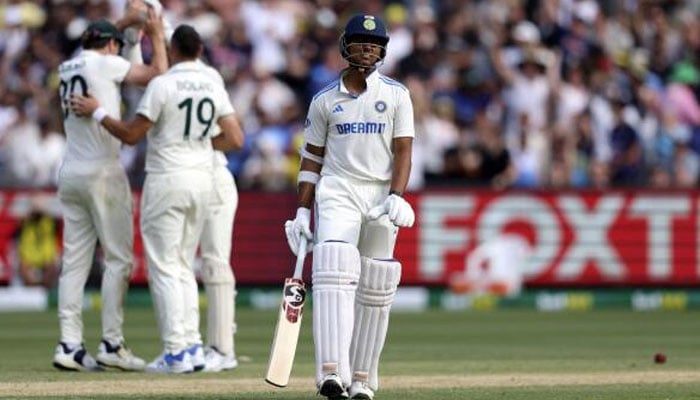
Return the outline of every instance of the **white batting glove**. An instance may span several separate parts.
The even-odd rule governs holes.
[[[408,202],[400,196],[391,193],[384,201],[381,205],[376,206],[369,210],[367,217],[370,219],[378,219],[381,215],[386,214],[391,222],[395,225],[401,227],[410,227],[414,224],[415,216],[413,209]]]
[[[296,216],[294,220],[287,220],[284,226],[288,244],[292,252],[296,255],[298,251],[300,242],[302,240],[312,241],[313,237],[310,228],[310,209],[303,207],[299,207],[297,210]],[[313,246],[306,245],[307,252],[311,251]]]

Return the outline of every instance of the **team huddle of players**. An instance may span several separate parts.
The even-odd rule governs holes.
[[[197,32],[186,24],[171,30],[160,16],[163,7],[155,0],[130,0],[124,18],[114,25],[104,20],[91,23],[83,36],[83,51],[59,67],[68,149],[59,180],[59,197],[63,205],[65,222],[63,270],[59,282],[59,316],[62,337],[54,355],[54,366],[65,370],[98,370],[104,367],[174,373],[229,370],[237,365],[233,347],[235,282],[229,264],[233,221],[237,200],[236,189],[221,152],[241,148],[244,136],[219,73],[199,60],[203,44]],[[313,252],[313,330],[316,354],[316,382],[320,394],[330,399],[372,399],[379,385],[378,366],[388,327],[389,312],[400,280],[401,266],[393,254],[399,227],[411,227],[415,218],[411,205],[402,197],[410,174],[414,124],[413,108],[408,90],[401,84],[379,73],[389,39],[383,21],[371,15],[356,15],[349,19],[340,38],[340,52],[348,64],[337,80],[319,92],[308,107],[298,184],[299,206],[295,218],[283,225],[292,253],[303,247]],[[131,196],[124,171],[118,161],[119,145],[136,143],[147,137],[146,179],[143,189],[140,226],[147,259],[149,283],[164,351],[149,365],[128,350],[122,333],[123,303],[132,264]],[[94,360],[83,346],[81,311],[83,290],[96,241],[105,249],[105,269],[102,284],[103,310],[103,337]],[[197,282],[191,265],[198,247],[203,260],[201,276],[209,300],[207,342],[200,335]],[[147,85],[132,121],[120,120],[120,83]],[[140,38],[145,33],[153,44],[153,57],[149,65],[141,63]],[[311,229],[311,208],[315,210],[314,233]]]
[[[203,41],[190,25],[167,30],[160,16],[160,3],[133,1],[128,4],[124,18],[115,25],[105,20],[93,21],[82,35],[83,51],[59,67],[60,87],[67,144],[66,155],[60,172],[58,192],[64,215],[64,250],[62,271],[59,280],[59,316],[61,336],[53,361],[56,368],[72,370],[99,370],[105,367],[156,372],[218,371],[237,367],[233,345],[235,288],[233,273],[229,264],[233,221],[237,203],[236,187],[221,152],[241,148],[243,135],[219,73],[199,61]],[[124,298],[133,264],[132,198],[126,175],[118,160],[121,143],[134,144],[146,136],[148,143],[146,169],[148,176],[143,188],[140,227],[147,259],[150,286],[164,350],[162,354],[149,364],[131,353],[125,343],[122,327]],[[102,338],[95,359],[84,348],[81,312],[84,287],[98,240],[104,252],[104,271],[102,281]],[[199,295],[192,263],[199,246],[202,260],[201,277],[209,300],[207,340],[205,348],[199,329]],[[121,121],[120,108],[121,103],[120,84],[147,85],[133,121]],[[141,62],[140,37],[147,34],[153,43],[153,58],[148,66]]]

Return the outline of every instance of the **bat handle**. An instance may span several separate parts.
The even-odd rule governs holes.
[[[303,236],[300,241],[298,249],[296,262],[293,277],[297,279],[301,278],[303,273],[303,269],[305,258],[307,253],[306,248],[307,250],[308,240]]]

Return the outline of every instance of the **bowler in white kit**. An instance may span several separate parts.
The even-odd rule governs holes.
[[[408,90],[400,83],[381,74],[377,69],[384,59],[389,38],[382,20],[372,15],[355,15],[347,23],[340,41],[341,54],[349,64],[338,80],[316,94],[310,105],[307,116],[301,166],[298,178],[299,206],[295,219],[286,222],[285,230],[291,250],[296,253],[300,240],[313,240],[313,329],[316,363],[316,381],[320,394],[330,399],[372,399],[379,386],[378,366],[388,327],[389,312],[401,276],[401,265],[393,256],[398,227],[411,227],[415,218],[411,205],[402,198],[410,174],[414,123],[413,108]],[[312,205],[315,209],[315,236],[310,233],[310,217]]]

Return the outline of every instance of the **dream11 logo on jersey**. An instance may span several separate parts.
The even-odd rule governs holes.
[[[671,285],[700,284],[700,271],[698,249],[698,192],[630,192],[583,193],[575,192],[567,193],[547,192],[506,194],[494,192],[467,194],[460,192],[443,194],[427,193],[416,197],[414,204],[418,205],[420,223],[416,238],[416,256],[405,262],[408,282],[445,282],[451,273],[463,270],[466,256],[479,243],[501,233],[513,233],[523,235],[533,247],[522,272],[528,284],[589,285],[624,285],[628,284]]]

